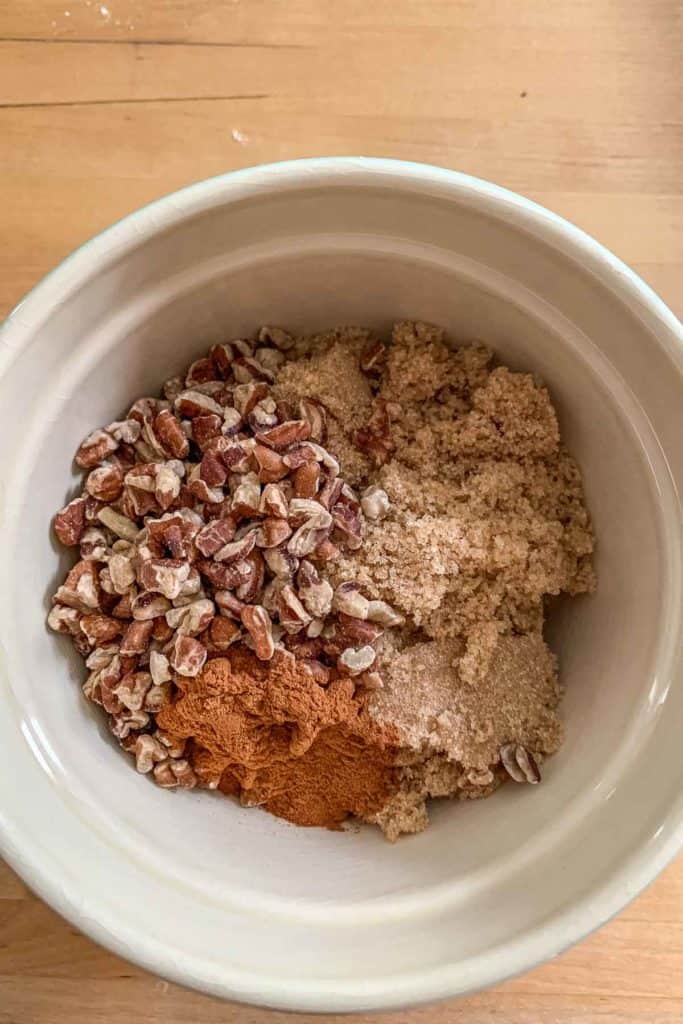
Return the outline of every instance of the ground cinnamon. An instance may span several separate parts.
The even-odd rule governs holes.
[[[346,678],[333,679],[327,687],[320,686],[303,664],[284,652],[277,652],[271,663],[259,662],[249,650],[237,647],[224,658],[212,659],[198,678],[183,680],[180,698],[157,714],[160,727],[174,735],[192,739],[189,760],[201,781],[218,783],[223,792],[240,796],[244,804],[264,806],[267,811],[300,825],[338,827],[348,816],[367,816],[381,809],[395,788],[396,734],[392,728],[376,722],[366,712],[364,699],[355,694],[354,682]]]

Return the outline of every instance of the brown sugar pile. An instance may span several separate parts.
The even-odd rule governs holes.
[[[123,418],[91,432],[76,451],[76,464],[88,472],[81,491],[54,518],[56,537],[80,556],[55,593],[47,624],[71,640],[89,670],[82,693],[101,708],[113,736],[141,772],[163,788],[211,788],[300,825],[338,828],[350,818],[376,823],[390,840],[427,827],[429,799],[487,797],[507,779],[536,784],[542,763],[562,744],[558,664],[542,636],[549,597],[590,593],[594,587],[592,530],[578,465],[562,445],[557,417],[547,389],[532,375],[496,365],[492,351],[480,343],[453,346],[438,327],[414,321],[395,324],[390,340],[353,326],[297,339],[280,328],[262,327],[254,336],[217,344],[153,396],[137,398]]]
[[[224,658],[212,659],[198,677],[184,680],[182,693],[175,703],[159,712],[157,723],[172,736],[192,739],[189,761],[201,781],[226,793],[239,795],[246,806],[259,806],[298,825],[337,827],[351,815],[367,817],[381,808],[395,789],[396,731],[372,720],[349,678],[336,678],[325,688],[318,685],[310,671],[292,655],[280,652],[267,664],[243,648],[235,648]]]
[[[538,764],[560,747],[562,731],[557,709],[560,698],[556,661],[542,638],[546,596],[590,592],[594,586],[592,563],[593,538],[578,466],[562,446],[556,414],[546,389],[531,375],[493,366],[493,354],[481,344],[449,348],[440,328],[418,323],[399,323],[379,359],[380,368],[372,380],[374,409],[385,409],[383,447],[360,484],[379,486],[387,496],[388,512],[380,519],[367,521],[362,549],[339,559],[331,570],[333,582],[354,581],[370,599],[385,601],[404,616],[403,626],[385,637],[380,656],[384,687],[372,695],[369,713],[399,730],[403,743],[400,791],[374,819],[390,837],[427,826],[426,798],[443,796],[472,797],[489,795],[508,774],[502,766],[501,749],[510,743],[523,748]],[[325,401],[324,378],[314,373],[307,383]],[[317,355],[317,367],[325,366],[325,350]]]

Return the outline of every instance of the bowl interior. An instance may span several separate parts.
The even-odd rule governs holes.
[[[107,858],[130,893],[145,893],[144,938],[129,945],[129,954],[140,958],[144,942],[165,944],[170,959],[197,958],[197,982],[211,987],[206,970],[225,980],[230,970],[265,974],[285,989],[292,975],[329,993],[334,984],[365,987],[369,1006],[372,980],[466,966],[530,934],[598,886],[662,827],[683,769],[669,759],[675,739],[661,721],[682,698],[671,686],[678,625],[680,558],[674,478],[681,472],[671,419],[681,426],[677,370],[640,317],[571,257],[493,212],[452,199],[395,190],[312,188],[214,202],[170,224],[151,222],[134,246],[112,247],[106,260],[80,253],[59,295],[26,328],[26,342],[2,380],[3,423],[12,423],[3,457],[14,466],[6,511],[7,598],[2,667],[14,724],[44,785],[45,840],[54,829],[53,870],[65,872],[69,846],[86,859],[85,836],[103,856],[101,868],[83,872],[80,891],[88,914],[119,920],[120,932],[137,920],[130,896],[98,891]],[[149,393],[212,344],[274,322],[302,332],[350,322],[388,329],[392,320],[410,317],[444,324],[455,343],[479,338],[492,346],[503,363],[541,375],[558,407],[564,440],[581,465],[598,543],[598,594],[557,604],[547,634],[560,659],[567,738],[536,790],[509,785],[487,802],[434,805],[429,831],[390,846],[371,828],[348,834],[301,830],[214,794],[161,791],[135,773],[79,691],[83,667],[43,625],[50,595],[69,562],[50,537],[50,518],[78,486],[71,459],[79,442],[93,427],[118,417],[136,396]],[[180,928],[168,933],[170,915],[181,915]],[[655,733],[658,765],[651,763]]]

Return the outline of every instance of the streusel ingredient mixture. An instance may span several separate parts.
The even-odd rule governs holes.
[[[262,328],[257,337],[216,345],[184,374],[165,383],[162,397],[136,400],[125,418],[91,434],[77,451],[77,463],[88,471],[84,491],[57,515],[54,526],[61,542],[80,549],[80,559],[56,593],[48,624],[71,637],[90,671],[83,693],[105,709],[114,737],[135,757],[136,768],[167,788],[203,786],[231,794],[298,824],[337,827],[350,816],[379,824],[389,839],[426,827],[429,798],[487,796],[505,780],[538,783],[540,764],[561,745],[557,662],[542,638],[548,596],[593,590],[592,533],[578,468],[561,443],[557,417],[545,387],[531,375],[498,366],[483,344],[449,346],[440,327],[402,321],[387,340],[355,327],[297,339],[278,328]]]

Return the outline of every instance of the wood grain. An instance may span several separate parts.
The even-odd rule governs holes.
[[[305,156],[356,153],[421,160],[458,168],[527,194],[588,230],[634,267],[680,315],[683,311],[683,80],[683,5],[677,0],[517,0],[372,0],[3,0],[0,4],[0,182],[3,200],[0,257],[0,313],[5,313],[52,265],[101,228],[150,199],[195,180],[254,163]],[[356,1020],[419,1024],[590,1024],[672,1024],[683,1020],[683,861],[679,860],[645,894],[608,926],[554,962],[495,990],[439,1007]],[[0,865],[0,1024],[117,1024],[123,1022],[282,1024],[320,1020],[229,1006],[166,984],[100,950],[39,902],[7,868]]]

